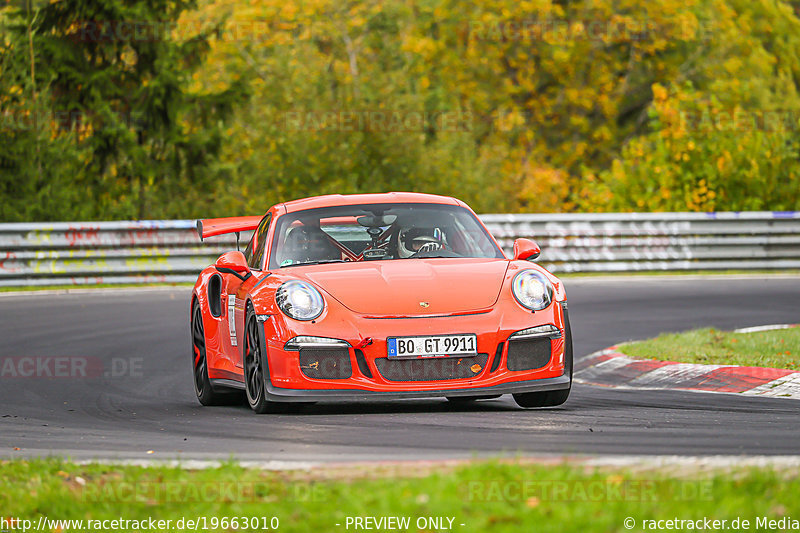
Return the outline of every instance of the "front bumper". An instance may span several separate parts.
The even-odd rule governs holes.
[[[285,402],[333,401],[367,401],[440,397],[498,395],[559,390],[571,388],[570,376],[564,375],[558,377],[527,381],[507,383],[488,387],[480,387],[434,390],[376,391],[369,391],[349,389],[287,389],[276,387],[270,383],[267,389],[267,397],[268,401]]]
[[[547,309],[533,314],[529,312],[503,312],[498,308],[475,314],[441,318],[378,319],[355,316],[327,325],[323,322],[313,325],[313,332],[308,324],[301,325],[305,330],[294,329],[299,325],[275,315],[264,322],[262,346],[267,346],[268,362],[267,396],[270,401],[291,402],[334,400],[365,400],[454,396],[476,396],[560,390],[570,388],[571,380],[565,360],[564,313],[562,305],[554,303]],[[397,380],[381,373],[378,363],[386,364],[386,337],[398,335],[423,335],[472,332],[477,334],[479,354],[487,355],[476,374],[458,378]],[[354,346],[367,337],[373,339],[370,345],[359,348],[349,348],[350,372],[340,379],[309,378],[309,370],[303,370],[299,351],[285,349],[285,341],[295,335],[312,335],[342,339]],[[555,325],[561,334],[549,340],[551,357],[545,366],[529,370],[511,370],[508,365],[509,337],[515,332],[543,324]],[[476,361],[464,358],[466,364],[471,365]]]

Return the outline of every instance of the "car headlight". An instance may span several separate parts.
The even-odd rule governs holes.
[[[546,276],[535,270],[523,270],[516,275],[512,282],[512,292],[516,300],[523,306],[534,311],[542,310],[549,306],[552,300],[554,288]]]
[[[315,319],[321,314],[324,308],[324,300],[318,290],[308,283],[301,281],[294,280],[283,283],[276,292],[276,302],[279,308],[288,316],[294,319],[306,321]]]

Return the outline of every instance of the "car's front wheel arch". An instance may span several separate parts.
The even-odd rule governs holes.
[[[270,378],[268,358],[268,345],[265,337],[263,323],[259,321],[252,301],[248,300],[246,304],[245,319],[245,327],[242,345],[242,363],[246,394],[249,405],[257,414],[276,412],[281,405],[268,399],[268,389],[271,382]]]
[[[193,298],[190,317],[190,330],[192,349],[192,364],[194,389],[199,402],[205,406],[229,405],[241,400],[240,392],[228,391],[216,391],[209,378],[209,362],[206,347],[205,327],[201,303],[198,298]]]
[[[519,406],[524,408],[551,407],[562,405],[567,401],[571,391],[573,379],[573,345],[570,322],[566,305],[564,305],[564,368],[563,375],[569,375],[569,387],[563,389],[552,391],[524,393],[513,394],[514,400]]]

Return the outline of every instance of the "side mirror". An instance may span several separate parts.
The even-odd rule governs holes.
[[[537,243],[529,239],[519,238],[514,241],[513,250],[513,256],[514,260],[532,260],[538,258],[541,252],[541,250]]]
[[[242,280],[247,279],[251,274],[244,255],[241,251],[229,251],[220,256],[215,263],[215,267],[218,272],[232,274]]]

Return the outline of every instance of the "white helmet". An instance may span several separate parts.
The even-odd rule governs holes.
[[[444,247],[442,231],[438,228],[412,227],[400,231],[398,238],[398,255],[402,258],[408,258],[421,251],[438,250]]]

